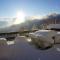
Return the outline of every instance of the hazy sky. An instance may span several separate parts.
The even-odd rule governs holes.
[[[24,11],[25,12],[27,16],[41,16],[48,15],[49,13],[53,13],[57,12],[55,13],[60,13],[60,0],[0,0],[0,17],[16,17],[16,13],[19,11]],[[9,20],[4,19],[6,20],[1,20],[0,18],[0,27],[4,27],[12,24],[13,23],[13,19],[11,20],[7,19]],[[16,23],[20,22],[22,20],[16,20]]]
[[[60,13],[60,0],[0,0],[0,17],[15,17],[17,12],[17,11],[22,10],[28,15],[26,16],[30,16],[41,15],[46,15],[50,13],[54,13],[55,12]]]

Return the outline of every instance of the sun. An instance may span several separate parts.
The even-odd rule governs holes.
[[[22,11],[18,11],[17,14],[17,19],[24,19],[25,17],[25,13]]]
[[[18,11],[16,15],[16,19],[14,23],[15,24],[19,24],[25,21],[25,19],[26,15],[24,11]]]

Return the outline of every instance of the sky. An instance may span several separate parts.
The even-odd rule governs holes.
[[[22,10],[23,11],[24,11],[27,17],[30,16],[42,16],[47,15],[51,13],[60,13],[60,0],[0,0],[0,17],[16,17],[17,12]],[[5,23],[6,25],[6,20]],[[0,20],[1,22],[1,18]],[[3,22],[4,24],[4,21]],[[0,23],[0,25],[1,25],[1,24]]]
[[[28,15],[26,16],[30,16],[41,15],[46,15],[50,13],[56,13],[54,12],[60,13],[60,0],[0,0],[0,17],[15,17],[17,12],[17,11],[22,10]]]

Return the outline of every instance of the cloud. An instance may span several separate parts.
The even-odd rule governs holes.
[[[37,19],[41,19],[45,16],[43,15],[38,15],[34,16],[30,16],[26,17],[27,21],[29,19],[32,20]]]
[[[1,18],[0,16],[0,28],[1,28],[5,27],[10,26],[14,23],[15,19],[16,18]]]

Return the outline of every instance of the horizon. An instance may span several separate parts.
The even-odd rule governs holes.
[[[8,27],[8,26],[17,25],[26,22],[27,20],[36,20],[37,19],[37,20],[42,20],[48,18],[50,15],[55,16],[59,15],[58,13],[53,13],[43,16],[40,18],[40,16],[38,16],[36,17],[36,16],[30,16],[28,18],[26,16],[25,21],[21,22],[21,21],[19,22],[19,20],[17,19],[17,17],[0,17],[0,28]],[[19,23],[17,24],[14,23],[18,21]],[[21,22],[21,23],[20,22]],[[5,25],[4,25],[5,24]]]

